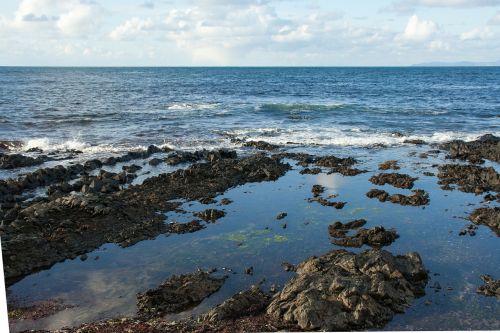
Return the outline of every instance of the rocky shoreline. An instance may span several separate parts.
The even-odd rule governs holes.
[[[127,247],[162,234],[180,234],[196,232],[230,213],[223,208],[231,200],[222,198],[219,209],[211,208],[194,213],[195,219],[187,223],[165,222],[165,213],[180,211],[182,201],[199,201],[205,204],[217,203],[214,198],[232,188],[249,183],[276,181],[292,168],[288,161],[295,161],[302,174],[336,173],[349,178],[369,171],[355,168],[358,161],[352,157],[322,156],[280,151],[281,147],[262,141],[241,143],[249,149],[264,150],[241,156],[230,150],[184,152],[151,146],[146,150],[100,160],[91,160],[81,164],[43,168],[14,179],[0,181],[0,228],[6,285],[11,285],[28,275],[50,267],[58,262],[84,255],[108,242]],[[160,286],[138,295],[138,317],[108,320],[59,330],[59,332],[83,332],[129,330],[140,332],[264,331],[287,330],[359,330],[383,327],[397,313],[403,313],[416,298],[423,296],[425,286],[429,278],[424,266],[425,259],[413,252],[400,256],[381,249],[399,238],[397,231],[379,226],[365,229],[366,219],[349,222],[336,222],[328,227],[332,243],[341,247],[359,247],[367,245],[373,248],[357,254],[343,250],[336,250],[317,257],[312,257],[293,267],[296,274],[279,292],[265,292],[258,285],[240,292],[198,318],[173,322],[161,318],[168,313],[177,313],[195,306],[224,285],[225,276],[214,277],[214,271],[201,271],[169,278]],[[445,190],[453,190],[490,196],[486,206],[471,211],[469,220],[476,225],[485,225],[500,237],[500,207],[494,206],[500,190],[500,174],[492,167],[481,167],[485,160],[500,162],[500,138],[488,134],[472,142],[455,141],[438,146],[449,153],[447,158],[460,161],[455,164],[439,165],[438,184]],[[105,171],[101,167],[150,158],[149,164],[185,165],[186,168],[145,179],[141,184],[130,185],[140,167],[133,165],[124,166],[120,173]],[[389,160],[378,165],[382,172],[368,179],[374,185],[411,190],[418,177],[386,170],[400,170],[397,160]],[[366,193],[367,197],[405,206],[427,206],[431,199],[426,191],[419,189],[412,190],[411,194],[391,194],[386,190],[375,188]],[[6,168],[41,165],[51,157],[34,158],[5,152],[0,155],[1,165]],[[309,202],[342,210],[348,202],[331,200],[334,196],[324,196],[324,186],[314,184]],[[498,281],[486,275],[483,288],[478,286],[478,293],[490,296],[498,295]],[[25,191],[47,186],[47,196],[42,198],[28,198]],[[157,153],[168,154],[165,158],[151,158]],[[65,308],[56,303],[55,309]]]

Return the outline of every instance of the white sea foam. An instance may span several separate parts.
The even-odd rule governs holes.
[[[220,103],[176,103],[168,106],[167,107],[168,110],[199,110],[212,109],[216,107]]]
[[[131,150],[144,149],[145,147],[140,145],[134,146],[124,146],[108,144],[94,145],[75,139],[71,139],[64,141],[57,141],[47,138],[33,138],[25,141],[24,145],[20,148],[22,151],[26,151],[32,148],[39,148],[46,152],[57,151],[78,150],[88,154],[109,153],[107,152],[115,153],[122,152],[126,150]]]

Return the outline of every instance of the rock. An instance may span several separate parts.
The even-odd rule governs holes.
[[[249,275],[253,275],[253,270],[254,272],[253,266],[252,266],[245,268],[245,274]]]
[[[338,173],[339,173],[344,176],[355,176],[359,174],[368,172],[367,170],[363,170],[346,166],[339,166],[334,168],[327,174]]]
[[[122,166],[122,170],[126,172],[127,173],[135,173],[143,168],[139,165],[133,164],[132,165]]]
[[[335,237],[344,237],[347,233],[348,231],[353,229],[357,229],[361,227],[367,223],[367,221],[363,219],[360,219],[356,220],[345,223],[338,221],[330,225],[329,225],[328,229],[330,236]]]
[[[0,140],[0,150],[9,151],[13,149],[20,148],[23,146],[23,142],[21,141],[4,140]]]
[[[383,190],[375,189],[371,189],[366,195],[367,197],[372,198],[377,198],[381,202],[390,201],[390,202],[399,204],[404,206],[408,205],[415,206],[427,205],[430,201],[428,195],[425,191],[421,190],[414,190],[412,191],[414,194],[410,196],[406,196],[402,194],[389,195],[389,193]]]
[[[201,224],[199,220],[193,220],[193,221],[186,223],[180,223],[176,222],[172,223],[169,223],[167,227],[167,232],[177,234],[192,233],[201,230],[205,228],[205,226]]]
[[[276,217],[277,221],[278,220],[284,219],[287,215],[288,214],[284,212],[280,212]]]
[[[250,289],[239,293],[230,298],[210,311],[203,318],[203,320],[214,321],[221,321],[221,320],[238,318],[262,312],[267,306],[269,304],[270,298],[265,294],[256,286],[252,286]]]
[[[314,197],[318,197],[319,196],[325,191],[325,187],[321,185],[313,185],[312,192]]]
[[[248,141],[243,144],[244,147],[250,147],[261,150],[265,150],[270,151],[278,149],[280,147],[277,145],[271,144],[264,141]]]
[[[216,200],[212,199],[214,198],[204,197],[206,198],[202,198],[198,201],[201,203],[207,205],[216,203]]]
[[[390,169],[397,170],[401,168],[396,164],[399,163],[395,160],[389,160],[384,162],[380,164],[379,165],[379,170],[386,170]]]
[[[281,266],[282,266],[285,271],[290,272],[294,272],[296,271],[296,267],[293,265],[287,262],[283,262]]]
[[[476,209],[470,214],[469,218],[474,224],[481,225],[485,225],[489,227],[492,231],[496,233],[497,236],[500,236],[500,207],[496,207],[486,208],[485,207]]]
[[[220,218],[224,217],[225,216],[225,212],[221,210],[213,209],[206,209],[206,210],[193,214],[196,216],[207,222],[213,222]]]
[[[166,314],[173,313],[178,313],[198,305],[202,300],[219,290],[227,277],[217,278],[213,277],[207,272],[200,271],[195,273],[180,275],[174,275],[161,284],[158,288],[148,290],[137,295],[137,306],[139,315],[147,317],[160,317]]]
[[[490,134],[487,134],[474,141],[466,142],[459,140],[452,141],[441,145],[440,148],[449,151],[447,158],[455,159],[466,160],[472,163],[484,163],[484,159],[488,159],[496,162],[500,162],[500,138]]]
[[[454,184],[458,185],[458,189],[463,192],[474,193],[480,194],[481,193],[491,191],[500,192],[500,174],[496,172],[493,167],[483,167],[467,165],[453,165],[449,164],[440,166],[438,175],[439,179],[438,185],[439,184],[446,189],[450,188],[450,184]]]
[[[80,260],[82,261],[86,261],[88,258],[89,257],[85,254],[84,254],[80,256]]]
[[[346,202],[333,202],[323,198],[312,198],[307,200],[310,202],[317,202],[324,206],[326,206],[333,207],[337,209],[341,209],[345,206]]]
[[[26,156],[19,154],[4,154],[0,153],[0,169],[12,169],[32,166],[39,165],[43,163],[48,160],[47,156],[42,156],[34,158],[32,157]]]
[[[484,285],[477,288],[476,292],[479,294],[486,296],[495,296],[500,299],[500,279],[498,280],[494,280],[492,276],[488,275],[482,275],[481,277],[482,281],[483,279]]]
[[[308,168],[304,168],[304,169],[300,171],[300,174],[309,174],[314,175],[318,174],[322,172],[322,169],[320,168],[311,168],[313,169]]]
[[[332,243],[339,246],[354,247],[360,247],[365,244],[374,247],[378,247],[378,248],[392,244],[399,236],[394,229],[388,230],[381,226],[368,229],[360,228],[354,236],[333,236],[337,237],[331,240]]]
[[[405,174],[393,173],[380,173],[382,174],[372,176],[369,181],[377,185],[382,185],[389,184],[393,186],[398,188],[409,189],[413,188],[414,184],[414,181],[418,179]]]
[[[430,172],[427,171],[422,173],[426,176],[435,176],[435,174],[431,172]]]
[[[221,199],[219,204],[222,205],[228,205],[232,203],[233,201],[231,199],[227,198],[222,198],[224,199]]]
[[[407,139],[402,142],[406,144],[423,145],[427,143],[423,140],[419,139]]]
[[[153,158],[147,163],[152,166],[157,166],[162,163],[163,163],[163,160],[158,158]]]
[[[427,273],[418,254],[413,252],[402,256],[395,256],[383,250],[370,250],[357,254],[341,250],[330,252],[320,257],[312,257],[301,263],[297,269],[297,276],[287,283],[283,289],[273,300],[266,310],[268,314],[299,325],[302,330],[348,331],[382,327],[391,320],[395,313],[403,313],[415,298],[422,296],[428,279]]]

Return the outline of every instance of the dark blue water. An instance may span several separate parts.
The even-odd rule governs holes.
[[[382,143],[390,145],[400,144],[405,138],[392,137],[391,133],[398,131],[406,135],[436,142],[457,138],[474,138],[479,134],[489,132],[500,134],[500,67],[468,68],[12,68],[0,68],[0,139],[18,139],[26,142],[25,148],[37,146],[47,149],[76,148],[93,152],[124,149],[149,144],[168,144],[178,148],[197,148],[211,146],[231,146],[228,135],[269,141],[284,144],[288,142],[358,147]]]

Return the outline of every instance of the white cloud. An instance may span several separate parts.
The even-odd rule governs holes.
[[[280,29],[277,34],[272,35],[272,40],[278,42],[282,43],[295,42],[307,41],[311,39],[313,35],[309,30],[309,25],[304,24],[294,29],[288,26],[286,26]]]
[[[132,40],[146,31],[152,29],[154,25],[153,21],[149,18],[145,19],[142,19],[135,17],[128,20],[121,25],[117,26],[109,35],[113,40]]]
[[[85,36],[95,32],[99,29],[102,18],[102,10],[99,6],[91,4],[85,4],[81,3],[67,12],[62,14],[57,22],[57,26],[63,34],[73,36]]]
[[[484,28],[476,28],[466,32],[464,32],[460,35],[460,39],[463,41],[478,40],[486,40],[492,38],[494,35],[492,31],[487,27],[482,27]]]
[[[495,16],[494,16],[489,20],[488,24],[493,25],[500,25],[500,11],[498,11]]]
[[[450,49],[450,44],[444,41],[440,40],[433,40],[428,44],[428,48],[433,51],[449,51]]]
[[[387,9],[394,11],[405,14],[410,13],[415,11],[415,8],[420,7],[448,8],[467,8],[484,7],[488,7],[500,5],[500,0],[400,0],[392,3],[392,5]]]
[[[420,20],[417,15],[413,14],[408,21],[404,32],[396,37],[397,40],[420,42],[428,40],[437,30],[437,24],[430,20]]]

